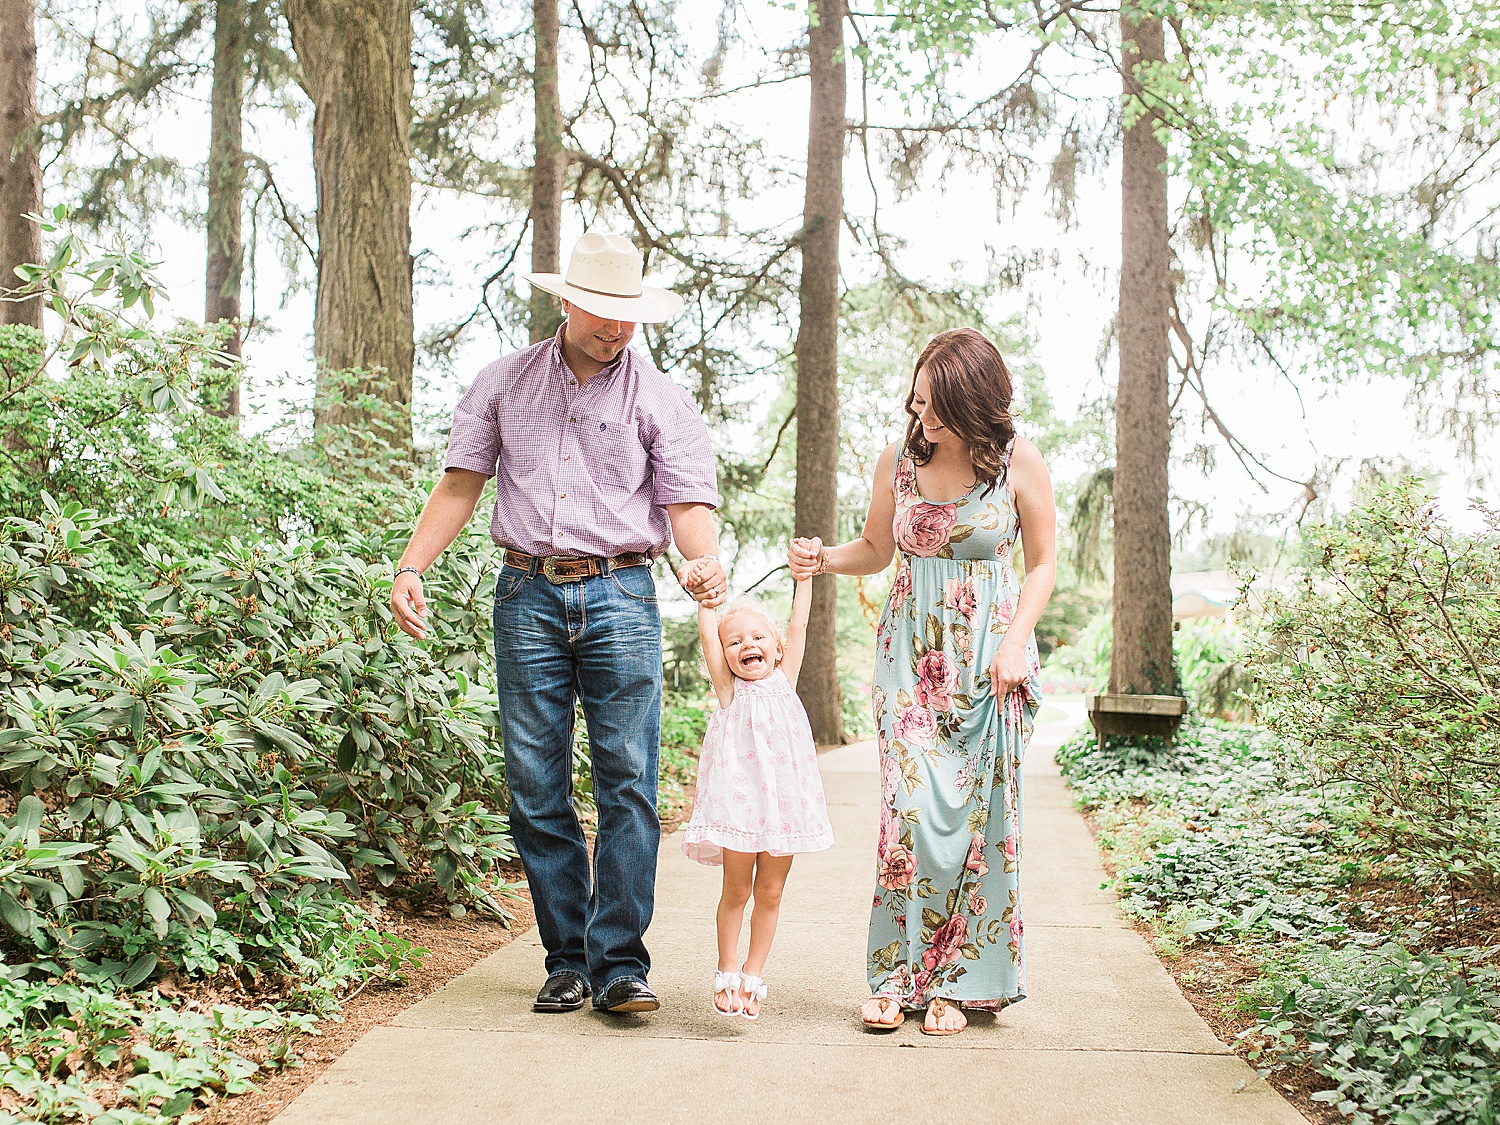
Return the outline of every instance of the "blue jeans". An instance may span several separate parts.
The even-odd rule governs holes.
[[[623,976],[645,981],[651,963],[642,937],[652,918],[660,825],[656,806],[662,684],[661,628],[651,568],[641,565],[566,584],[554,585],[533,566],[530,571],[504,566],[497,581],[493,622],[500,716],[507,780],[511,795],[510,827],[528,879],[549,974],[572,971],[590,982],[596,1003],[606,987]],[[581,703],[588,729],[598,821],[592,874],[586,840],[572,805],[572,752],[575,696]]]

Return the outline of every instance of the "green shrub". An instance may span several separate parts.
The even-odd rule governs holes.
[[[1264,722],[1297,749],[1316,778],[1349,783],[1360,794],[1360,810],[1376,835],[1371,846],[1416,857],[1459,884],[1500,882],[1500,513],[1486,512],[1487,534],[1461,536],[1443,524],[1417,482],[1409,479],[1381,489],[1342,525],[1317,528],[1310,535],[1311,557],[1296,595],[1271,598],[1250,666],[1263,689],[1258,711]]]
[[[162,965],[206,972],[245,953],[244,929],[271,926],[310,886],[331,890],[362,869],[387,886],[399,876],[434,880],[455,905],[477,901],[497,912],[495,867],[513,855],[504,817],[491,697],[459,671],[446,672],[389,623],[390,564],[373,544],[356,544],[354,554],[317,539],[294,546],[229,540],[214,557],[181,563],[146,548],[155,583],[121,623],[104,630],[73,626],[54,606],[61,592],[85,600],[92,591],[91,557],[107,519],[49,498],[43,520],[10,520],[0,534],[0,673],[6,712],[0,731],[0,772],[20,797],[7,826],[12,858],[0,871],[0,911],[24,960],[57,960],[87,979],[137,986]]]

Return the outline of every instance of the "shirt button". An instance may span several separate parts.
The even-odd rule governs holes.
[[[570,417],[569,421],[571,422],[569,423],[576,423],[577,421],[576,417]]]
[[[564,460],[569,460],[571,459],[571,455],[565,455]]]
[[[560,494],[560,498],[566,498],[567,494],[564,492]]]

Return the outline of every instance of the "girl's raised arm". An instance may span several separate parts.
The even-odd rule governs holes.
[[[700,641],[708,671],[721,707],[727,707],[732,702],[734,694],[734,678],[728,667],[723,651],[718,630],[718,616],[715,610],[706,608],[700,603],[698,607],[698,621]]]
[[[809,619],[812,593],[812,579],[803,579],[796,582],[792,612],[782,656],[781,669],[792,687],[796,688],[805,649],[807,624]]]

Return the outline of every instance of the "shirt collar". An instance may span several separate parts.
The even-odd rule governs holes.
[[[621,370],[630,351],[630,347],[628,343],[621,351],[617,357],[602,369],[594,378],[610,379]],[[565,371],[571,372],[563,356],[563,338],[567,323],[566,318],[558,329],[553,339],[555,364]]]

